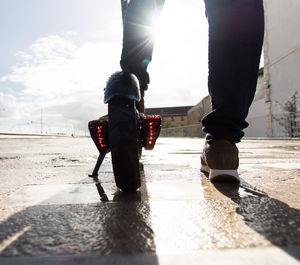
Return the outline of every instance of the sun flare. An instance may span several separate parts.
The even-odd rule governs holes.
[[[205,15],[205,10],[203,1],[193,0],[185,0],[184,2],[179,0],[167,1],[160,15],[155,22],[154,31],[155,44],[152,63],[148,66],[151,78],[151,92],[148,93],[149,105],[158,106],[158,102],[163,98],[168,99],[164,104],[169,106],[189,104],[190,103],[194,104],[199,99],[207,94],[207,77],[208,69],[207,65],[208,49],[208,24]]]

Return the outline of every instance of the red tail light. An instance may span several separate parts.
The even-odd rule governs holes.
[[[109,151],[108,132],[108,122],[105,120],[94,120],[89,122],[88,126],[90,133],[91,137],[100,153],[106,153]]]
[[[146,150],[152,150],[154,147],[156,140],[158,137],[160,133],[161,125],[161,117],[158,115],[151,115],[153,116],[148,116],[144,117],[143,121],[144,139],[144,146]]]

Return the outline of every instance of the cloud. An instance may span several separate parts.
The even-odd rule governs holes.
[[[16,114],[17,110],[16,98],[14,96],[6,94],[0,92],[0,118],[7,118],[12,117]]]
[[[1,82],[9,82],[13,85],[17,85],[21,88],[16,98],[7,96],[12,107],[16,105],[16,101],[25,108],[28,115],[35,115],[42,107],[44,110],[44,115],[55,115],[76,121],[76,124],[80,124],[87,123],[88,119],[94,119],[106,112],[106,107],[103,102],[103,91],[106,81],[110,74],[119,69],[120,43],[114,41],[102,43],[87,41],[80,45],[76,44],[74,40],[63,37],[59,35],[51,35],[39,39],[31,45],[28,52],[18,52],[17,55],[19,62],[11,68],[11,73],[1,78]]]
[[[63,38],[57,35],[52,35],[38,40],[30,46],[30,53],[17,53],[22,59],[20,63],[12,67],[12,73],[6,79],[14,83],[22,84],[24,88],[23,92],[27,95],[29,95],[45,102],[57,98],[66,97],[75,93],[80,93],[84,91],[93,91],[104,85],[108,75],[117,68],[117,61],[115,54],[120,54],[120,49],[118,43],[107,43],[103,44],[99,43],[86,42],[80,46],[76,45],[72,40]]]

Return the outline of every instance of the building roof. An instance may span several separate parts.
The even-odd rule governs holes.
[[[150,108],[146,108],[145,113],[147,115],[156,115],[167,116],[186,116],[189,109],[193,107],[194,106],[181,106],[177,107],[166,107]]]

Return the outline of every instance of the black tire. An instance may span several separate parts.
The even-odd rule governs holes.
[[[139,160],[139,156],[141,148],[140,136],[139,121],[138,113],[136,109],[136,102],[132,100],[122,99],[110,101],[108,104],[109,126],[108,125],[110,147],[115,180],[117,187],[124,191],[134,192],[141,186]]]

